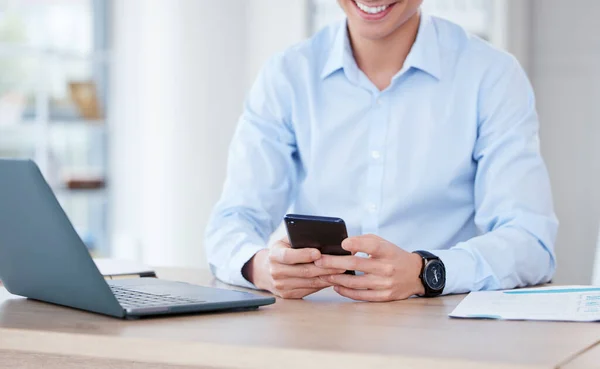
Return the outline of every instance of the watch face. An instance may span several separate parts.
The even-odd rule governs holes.
[[[445,269],[442,262],[438,260],[434,260],[428,263],[424,272],[424,278],[427,284],[432,290],[438,291],[444,288],[446,278],[445,273]]]

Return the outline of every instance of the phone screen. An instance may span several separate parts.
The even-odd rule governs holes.
[[[320,250],[321,254],[336,255],[349,255],[352,254],[341,247],[342,241],[348,237],[345,222],[339,218],[322,217],[288,214],[285,218],[286,227],[292,248],[314,248]]]

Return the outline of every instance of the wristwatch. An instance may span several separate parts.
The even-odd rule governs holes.
[[[426,251],[415,251],[414,253],[422,257],[423,261],[423,264],[419,278],[420,278],[425,290],[424,297],[433,297],[441,295],[444,289],[446,280],[446,272],[444,264],[438,257],[431,253]]]

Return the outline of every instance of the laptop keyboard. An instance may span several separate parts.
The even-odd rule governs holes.
[[[116,286],[110,285],[111,290],[124,309],[133,308],[154,307],[163,306],[186,305],[196,304],[206,302],[201,300],[181,297],[160,295],[148,293]]]

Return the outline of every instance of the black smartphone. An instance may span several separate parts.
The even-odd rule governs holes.
[[[315,216],[292,214],[287,214],[284,219],[290,243],[293,248],[314,248],[319,250],[322,254],[333,255],[352,255],[349,251],[345,250],[341,247],[342,241],[348,237],[346,226],[344,221],[340,218]],[[346,274],[355,274],[354,271],[346,271]]]

